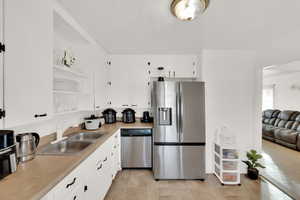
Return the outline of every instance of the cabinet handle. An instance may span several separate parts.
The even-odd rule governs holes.
[[[102,161],[105,162],[107,161],[107,157]]]
[[[85,193],[88,189],[88,186],[86,184],[84,187],[84,191]]]
[[[177,72],[173,71],[173,77],[175,77],[176,73]]]
[[[170,74],[171,72],[169,70],[168,74],[169,72],[169,78],[171,75]]]
[[[34,116],[35,118],[42,117],[46,117],[47,115],[47,113],[43,113],[45,114],[35,114]]]
[[[76,181],[76,177],[75,177],[72,182],[66,185],[66,188],[68,188],[73,185]]]
[[[123,104],[125,105],[121,105],[124,106],[128,106],[128,104]]]
[[[133,104],[130,106],[135,107],[137,106],[137,104]]]
[[[97,166],[97,170],[100,170],[102,167],[102,162],[98,168]]]
[[[74,195],[73,200],[76,200],[77,198],[77,196],[75,196]]]
[[[101,106],[96,106],[97,109],[101,108],[99,107]]]

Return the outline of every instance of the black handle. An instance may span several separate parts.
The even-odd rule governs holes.
[[[72,182],[66,185],[66,188],[68,188],[73,185],[76,181],[76,177],[75,177]]]
[[[40,139],[40,137],[38,133],[32,133],[32,134],[35,139],[35,146],[37,147],[39,143]]]
[[[77,196],[75,196],[74,195],[73,200],[76,200],[77,198]]]
[[[84,191],[85,193],[88,189],[88,186],[86,184],[84,187]]]
[[[47,113],[43,113],[45,114],[35,114],[34,116],[35,118],[42,117],[46,117],[47,115]]]
[[[107,161],[107,157],[102,161],[105,162]]]
[[[102,162],[98,168],[97,166],[97,170],[100,170],[102,167]]]

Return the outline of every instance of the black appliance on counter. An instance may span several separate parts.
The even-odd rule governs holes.
[[[17,161],[16,156],[17,158],[16,151],[16,145],[14,137],[14,132],[10,130],[0,130],[0,179],[1,179],[12,173],[16,171],[17,167]]]
[[[127,123],[134,123],[135,121],[135,111],[133,109],[129,108],[125,109],[124,109],[122,113],[122,122]]]
[[[103,116],[104,119],[106,124],[109,124],[116,123],[117,119],[116,118],[116,114],[117,112],[113,109],[109,108],[107,109],[102,112]]]
[[[143,113],[143,117],[141,118],[141,122],[144,123],[149,123],[153,122],[153,117],[150,117],[150,115],[149,111],[144,111]]]

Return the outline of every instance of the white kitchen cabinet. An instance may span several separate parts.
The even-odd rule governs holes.
[[[141,108],[147,108],[149,105],[149,99],[150,93],[149,89],[150,87],[148,83],[150,80],[148,74],[147,66],[144,57],[139,57],[123,55],[112,55],[109,60],[112,63],[109,66],[109,83],[112,83],[109,87],[109,101],[111,101],[111,106],[113,107],[126,108],[124,107]]]
[[[197,70],[198,58],[196,55],[156,55],[152,56],[149,56],[147,60],[147,64],[149,62],[150,77],[158,77],[160,76],[172,78],[196,78],[197,74]],[[159,68],[163,68],[160,71]]]
[[[99,54],[100,56],[102,55],[101,60],[103,62],[95,67],[94,80],[94,88],[95,102],[94,107],[95,105],[95,110],[97,110],[105,108],[107,105],[108,98],[107,97],[107,76],[108,70],[104,62],[104,56],[103,54]]]
[[[108,65],[109,71],[109,102],[111,102],[111,106],[114,107],[128,107],[130,103],[129,102],[129,97],[128,99],[129,93],[129,87],[128,82],[129,76],[128,69],[129,69],[125,62],[125,60],[119,58],[115,59],[115,57],[109,61],[112,64]]]
[[[69,194],[65,197],[64,196],[63,200],[85,200],[84,192],[84,188],[81,186],[80,186],[76,188],[73,192]]]
[[[142,56],[141,58],[132,60],[132,59],[129,60],[128,71],[129,75],[128,76],[128,81],[129,89],[128,93],[129,103],[131,107],[145,108],[149,107],[150,87],[150,78],[149,80],[148,75],[147,66],[145,65],[145,61]]]
[[[2,112],[4,108],[3,101],[4,97],[3,96],[3,77],[4,79],[3,72],[3,60],[4,56],[3,47],[2,45],[4,44],[3,31],[0,31],[0,129],[4,128],[3,127],[3,119]],[[3,23],[4,21],[3,16],[4,9],[3,0],[0,0],[0,30],[3,30]]]
[[[73,200],[74,198],[77,200],[103,200],[111,185],[113,179],[117,173],[121,169],[120,152],[120,129],[102,144],[102,145],[77,167],[40,200],[62,200],[60,199]]]
[[[25,1],[13,0],[5,0],[4,8],[5,12],[5,20],[4,27],[6,51],[5,52],[5,72],[4,76],[5,96],[4,95],[6,113],[5,124],[5,128],[33,122],[48,118],[52,113],[52,56],[53,46],[52,37],[53,33],[52,14],[52,0],[29,0]]]

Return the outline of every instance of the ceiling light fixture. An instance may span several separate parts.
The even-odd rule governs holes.
[[[209,2],[209,0],[173,0],[172,4],[171,5],[171,11],[174,16],[181,20],[188,21],[192,20],[199,15],[199,14],[204,12],[208,6]]]

